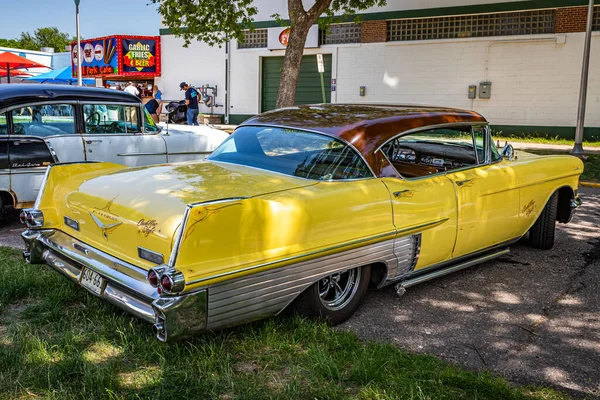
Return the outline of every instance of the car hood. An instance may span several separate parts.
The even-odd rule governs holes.
[[[181,223],[186,207],[193,204],[236,198],[244,198],[316,184],[312,181],[233,164],[203,161],[201,162],[161,165],[121,170],[89,179],[67,194],[64,215],[79,222],[79,231],[71,232],[67,226],[64,230],[85,242],[123,260],[140,266],[151,267],[156,265],[139,259],[138,246],[163,255],[165,262],[172,248],[174,234]]]

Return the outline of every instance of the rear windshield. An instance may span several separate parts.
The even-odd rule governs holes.
[[[272,127],[248,126],[238,128],[208,159],[214,161],[228,162],[267,170],[299,177],[317,180],[335,180],[368,178],[373,176],[364,161],[355,150],[338,139],[319,134],[298,130]]]

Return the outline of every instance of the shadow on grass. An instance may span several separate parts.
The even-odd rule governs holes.
[[[550,390],[533,388],[511,388],[506,382],[487,373],[467,372],[432,357],[405,353],[391,345],[372,342],[362,344],[354,334],[334,331],[324,324],[286,316],[214,333],[207,333],[187,342],[161,344],[154,338],[149,325],[127,315],[91,295],[46,267],[26,265],[16,251],[0,248],[0,388],[0,398],[40,397],[61,399],[76,398],[96,399],[101,398],[168,398],[263,399],[267,398],[300,399],[312,398],[327,399],[357,398],[364,399],[408,398],[427,399],[561,399],[566,397]]]

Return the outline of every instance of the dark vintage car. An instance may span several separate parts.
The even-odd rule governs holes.
[[[47,166],[57,162],[106,161],[131,166],[204,159],[228,136],[225,132],[206,126],[191,130],[186,126],[169,125],[167,130],[158,127],[147,113],[140,99],[125,92],[96,88],[55,85],[27,84],[0,85],[0,199],[2,204],[22,208],[32,205],[37,195]]]

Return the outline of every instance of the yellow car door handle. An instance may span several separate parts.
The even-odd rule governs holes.
[[[455,182],[458,186],[462,186],[472,181],[472,179],[468,179],[466,180],[457,181]]]

